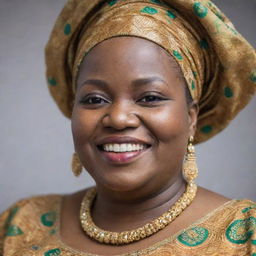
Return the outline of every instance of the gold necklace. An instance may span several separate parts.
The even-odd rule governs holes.
[[[195,197],[197,189],[197,185],[194,183],[188,183],[185,191],[182,195],[177,201],[168,211],[164,213],[159,217],[152,221],[139,228],[132,230],[120,232],[113,232],[104,230],[96,226],[92,219],[90,211],[93,202],[96,195],[96,189],[95,187],[88,190],[83,198],[80,210],[80,221],[83,229],[89,237],[101,243],[110,244],[116,245],[127,244],[143,239],[161,230],[171,223],[174,219],[178,217],[185,208],[188,207]]]

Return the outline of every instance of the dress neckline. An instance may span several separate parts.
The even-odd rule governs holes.
[[[208,213],[204,216],[195,221],[187,227],[164,239],[155,243],[150,246],[146,248],[141,249],[132,251],[122,254],[115,254],[111,256],[138,256],[147,255],[157,249],[176,239],[179,235],[186,231],[203,222],[218,212],[222,210],[228,206],[240,201],[242,200],[233,199],[224,203],[218,207]],[[55,235],[57,241],[63,249],[78,256],[102,256],[104,255],[91,253],[79,250],[80,249],[73,248],[64,242],[61,238],[60,231],[61,215],[61,211],[64,199],[65,196],[61,196],[59,201],[58,202],[57,210],[56,231]]]

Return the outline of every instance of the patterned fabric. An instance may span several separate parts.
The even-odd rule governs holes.
[[[191,225],[187,228],[168,238],[148,248],[121,255],[140,256],[145,256],[149,255],[154,256],[196,256],[201,255],[208,256],[251,256],[256,255],[256,204],[248,200],[233,200],[226,203]],[[18,256],[23,255],[30,256],[89,256],[96,255],[76,250],[64,244],[59,237],[60,209],[63,196],[57,195],[44,196],[26,199],[19,202],[0,216],[0,255],[9,256]]]
[[[255,51],[249,44],[235,29],[228,19],[211,1],[205,0],[113,0],[109,1],[103,0],[68,0],[57,20],[46,48],[46,56],[47,76],[50,92],[61,110],[67,117],[71,116],[74,97],[74,89],[79,65],[86,54],[96,45],[106,39],[118,36],[136,36],[152,41],[164,48],[177,62],[180,66],[192,96],[194,100],[198,101],[200,108],[198,126],[195,138],[197,143],[208,139],[224,129],[235,116],[248,102],[255,92],[256,84],[256,56]]]

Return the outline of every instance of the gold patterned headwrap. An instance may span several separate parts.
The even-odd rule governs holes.
[[[224,129],[235,116],[248,102],[255,92],[256,84],[256,55],[254,50],[249,44],[235,29],[228,19],[212,2],[203,0],[167,0],[163,1],[157,0],[69,0],[58,18],[46,48],[46,55],[47,75],[50,91],[61,110],[67,117],[71,116],[75,91],[76,81],[80,64],[88,52],[99,43],[107,39],[119,36],[134,36],[150,40],[165,49],[176,61],[179,65],[186,81],[192,97],[200,106],[196,136],[196,142],[201,142],[206,140]]]

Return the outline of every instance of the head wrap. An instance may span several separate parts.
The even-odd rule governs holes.
[[[186,81],[192,97],[199,105],[200,109],[198,119],[198,126],[195,137],[197,143],[204,141],[221,131],[248,102],[255,92],[256,84],[256,55],[254,50],[250,45],[235,29],[228,19],[212,2],[203,0],[199,1],[189,0],[167,0],[163,1],[155,0],[68,0],[57,20],[46,48],[46,60],[48,84],[52,95],[61,110],[67,117],[71,116],[75,91],[76,81],[79,67],[84,57],[94,46],[107,39],[119,36],[134,36],[150,40],[165,49],[176,61],[179,65]]]

